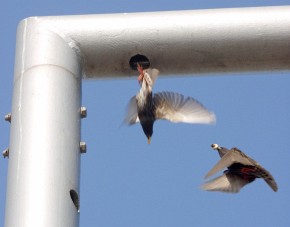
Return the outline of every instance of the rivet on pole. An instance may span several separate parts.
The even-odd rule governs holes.
[[[80,144],[80,152],[82,153],[86,153],[87,150],[86,143],[81,141]]]
[[[87,116],[87,111],[86,107],[81,107],[80,110],[81,118],[86,118]]]
[[[11,122],[11,113],[9,113],[5,115],[5,121]]]
[[[7,158],[5,157],[9,158],[9,148],[6,148],[2,153],[4,158]]]

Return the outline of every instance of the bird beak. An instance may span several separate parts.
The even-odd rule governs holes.
[[[148,137],[148,144],[150,144],[151,138],[152,137]]]

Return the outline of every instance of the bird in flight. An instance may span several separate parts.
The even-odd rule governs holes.
[[[202,188],[209,191],[219,191],[231,193],[238,193],[242,187],[252,182],[257,178],[263,178],[268,185],[269,185],[275,193],[278,189],[277,183],[275,181],[272,175],[257,162],[248,156],[237,148],[233,148],[229,150],[227,148],[221,147],[217,144],[211,144],[212,148],[218,151],[221,158],[219,162],[208,172],[205,178],[209,177],[221,170],[227,168],[223,173],[223,175],[213,179],[203,185]]]
[[[153,94],[152,90],[159,73],[159,70],[153,68],[143,69],[142,65],[138,64],[137,70],[138,70],[140,74],[138,78],[138,81],[141,87],[137,95],[132,97],[129,102],[127,107],[127,111],[124,122],[130,125],[140,122],[145,135],[146,135],[149,145],[153,132],[153,125],[156,120],[163,119],[176,123],[178,122],[189,123],[195,123],[206,124],[215,123],[215,114],[207,110],[204,106],[194,99],[190,97],[186,97],[181,94],[166,91]]]

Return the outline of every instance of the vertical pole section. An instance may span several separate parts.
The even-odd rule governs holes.
[[[36,20],[30,18],[21,22],[18,28],[16,57],[13,94],[10,150],[8,171],[6,204],[5,227],[29,227],[34,226],[49,227],[53,226],[72,227],[77,227],[79,222],[79,204],[80,152],[79,148],[80,136],[81,69],[78,56],[65,39],[49,29],[45,29],[38,25]]]

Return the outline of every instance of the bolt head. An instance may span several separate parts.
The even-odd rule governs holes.
[[[5,115],[5,121],[11,122],[11,113],[9,113]]]
[[[81,107],[80,110],[81,118],[86,118],[87,116],[87,111],[86,107]]]
[[[5,157],[9,158],[9,148],[6,148],[2,153],[4,158],[7,158]]]
[[[82,153],[86,153],[86,148],[87,150],[86,143],[84,142],[80,142],[80,152]]]

